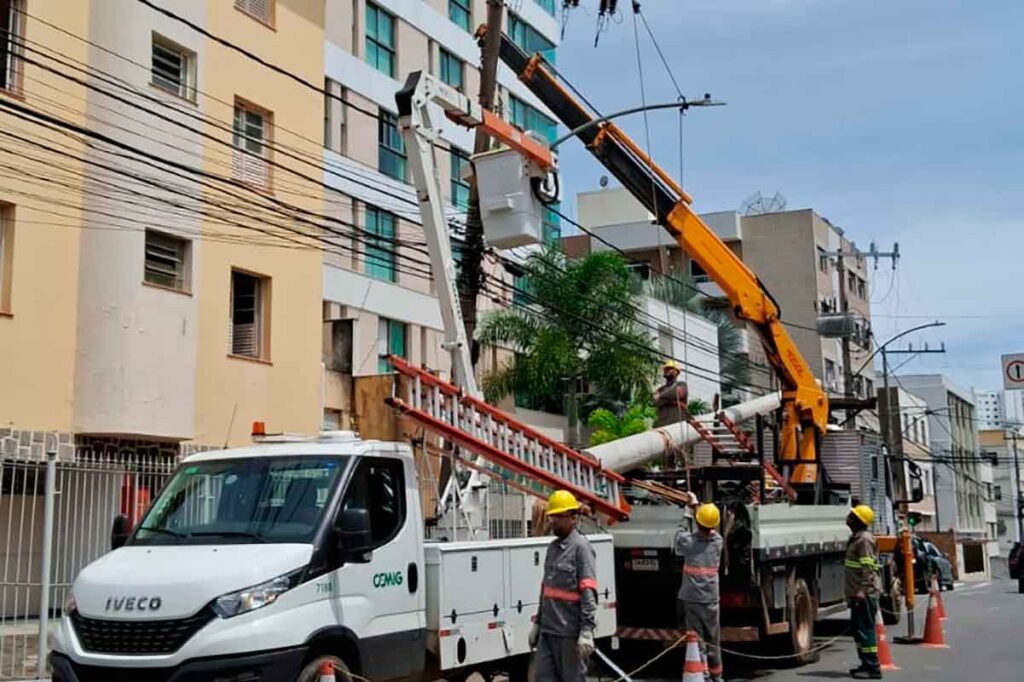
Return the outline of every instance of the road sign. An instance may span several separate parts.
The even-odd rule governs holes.
[[[1002,369],[1004,388],[1008,390],[1017,389],[1024,390],[1024,353],[1002,355]]]

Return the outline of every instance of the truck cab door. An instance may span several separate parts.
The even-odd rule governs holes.
[[[362,509],[368,511],[371,539],[369,561],[345,559],[334,573],[332,589],[339,625],[358,639],[363,675],[371,679],[386,679],[405,676],[422,668],[425,651],[425,609],[421,515],[419,507],[415,472],[409,457],[362,457],[357,464],[342,499],[338,517],[349,509]]]

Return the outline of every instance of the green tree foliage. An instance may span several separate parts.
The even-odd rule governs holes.
[[[589,414],[588,423],[590,427],[590,446],[598,445],[642,432],[650,428],[656,417],[656,410],[650,405],[636,404],[627,409],[621,417],[610,410],[600,407]]]
[[[657,371],[658,356],[654,341],[638,320],[638,298],[633,289],[631,273],[623,259],[615,253],[599,252],[577,260],[569,260],[557,250],[551,248],[530,254],[523,267],[528,288],[524,304],[490,312],[484,316],[475,336],[484,345],[503,347],[515,351],[514,357],[483,378],[482,385],[486,399],[495,402],[509,395],[517,394],[547,410],[562,412],[562,398],[570,387],[582,381],[591,393],[627,405],[634,396],[646,394]]]

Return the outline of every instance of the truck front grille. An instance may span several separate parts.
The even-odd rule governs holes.
[[[86,617],[75,611],[71,613],[71,621],[83,649],[92,653],[135,655],[158,654],[170,654],[176,652],[197,632],[216,617],[211,608],[206,607],[194,615],[184,619],[139,621],[94,619]]]

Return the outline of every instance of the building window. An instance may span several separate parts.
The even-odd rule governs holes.
[[[864,380],[865,394],[865,398],[870,398],[875,395],[875,391],[874,384],[873,380],[865,378]]]
[[[371,235],[367,240],[365,266],[366,274],[375,279],[388,282],[396,282],[395,255],[395,215],[373,207],[367,206],[365,224],[366,231]]]
[[[999,484],[992,487],[993,495],[993,499],[996,501],[1002,501],[1002,488]]]
[[[694,260],[690,258],[689,265],[690,275],[695,283],[703,283],[710,282],[710,278],[702,267]]]
[[[152,37],[151,81],[153,85],[165,91],[182,98],[191,101],[195,101],[195,53],[184,48],[154,33]]]
[[[836,377],[836,368],[835,364],[832,360],[826,359],[824,360],[825,367],[825,386],[827,390],[835,387]]]
[[[366,3],[366,37],[365,41],[366,61],[379,71],[389,76],[394,77],[396,51],[395,44],[395,20],[393,16],[371,2]]]
[[[273,20],[274,0],[235,0],[234,4],[235,8],[255,19],[269,26],[273,24]]]
[[[510,12],[508,16],[508,27],[507,32],[513,42],[530,55],[539,51],[547,62],[555,64],[555,45],[538,32],[535,28],[521,19],[516,15]]]
[[[858,277],[857,280],[857,294],[862,300],[866,300],[866,281]]]
[[[389,357],[393,355],[402,358],[407,358],[407,326],[401,322],[384,318],[378,318],[378,346],[379,350],[378,361],[378,373],[382,374],[391,372],[392,368]]]
[[[533,107],[511,94],[509,100],[509,121],[514,125],[524,130],[531,130],[545,137],[550,142],[557,140],[557,123]]]
[[[464,178],[464,171],[468,170],[470,162],[467,156],[453,147],[450,157],[451,191],[451,201],[453,205],[463,211],[468,210],[470,188],[468,180]]]
[[[22,63],[20,57],[22,50],[19,43],[24,36],[24,17],[22,0],[0,0],[0,89],[18,92],[20,88]]]
[[[822,247],[817,247],[818,257],[818,266],[820,271],[824,273],[828,273],[829,269],[829,257],[826,252]]]
[[[346,145],[346,120],[347,112],[345,103],[346,97],[345,90],[341,84],[327,77],[324,84],[324,147],[340,154],[344,154]]]
[[[269,359],[269,313],[270,279],[241,271],[231,270],[231,355],[260,359]]]
[[[190,269],[189,265],[190,249],[190,240],[152,230],[145,230],[144,282],[179,291],[190,291]]]
[[[0,204],[0,312],[9,314],[11,310],[11,288],[13,269],[13,240],[14,236],[13,221],[14,207]]]
[[[407,157],[404,142],[399,129],[397,117],[381,109],[379,117],[378,130],[379,152],[379,171],[395,179],[405,181],[406,177],[406,165]]]
[[[448,5],[448,12],[450,20],[460,27],[467,31],[471,31],[471,11],[470,0],[449,0]]]
[[[269,188],[270,181],[268,160],[271,117],[269,113],[254,106],[236,99],[234,110],[233,135],[233,175],[236,180],[262,188]]]
[[[454,55],[443,48],[440,48],[440,55],[439,76],[442,81],[460,92],[464,92],[464,62]]]
[[[554,17],[556,10],[556,0],[534,0],[541,8]]]

